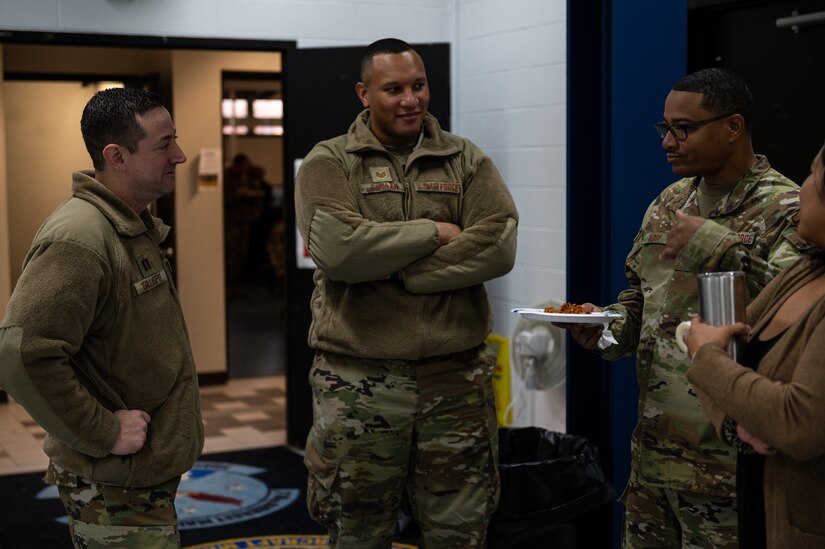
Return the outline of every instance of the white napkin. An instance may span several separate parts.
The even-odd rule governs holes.
[[[601,336],[597,344],[598,349],[603,350],[610,346],[618,343],[609,328],[609,322],[607,322],[602,325],[603,329]]]

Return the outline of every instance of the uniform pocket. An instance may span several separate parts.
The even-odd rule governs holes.
[[[820,549],[825,547],[825,535],[822,535],[804,531],[800,529],[792,524],[789,525],[789,534],[787,542],[787,547],[791,547],[795,549]]]
[[[825,501],[825,490],[821,481],[822,475],[823,460],[819,459],[797,462],[793,462],[788,458],[781,456],[782,461],[781,468],[778,463],[773,470],[780,471],[776,484],[785,486],[785,505],[787,509],[790,533],[788,547],[815,547],[820,548],[825,547],[825,524],[822,520],[822,509],[815,503]]]
[[[133,469],[134,454],[125,456],[111,454],[98,460],[94,464],[90,479],[100,483],[121,486],[126,485],[131,477],[131,473]]]
[[[308,470],[307,505],[310,516],[318,523],[330,530],[338,530],[340,525],[341,510],[341,502],[339,474],[339,465],[337,461],[323,457],[317,449],[312,431],[308,437],[304,459],[304,463]]]

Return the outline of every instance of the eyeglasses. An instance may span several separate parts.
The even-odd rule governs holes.
[[[683,141],[687,139],[690,131],[697,129],[713,122],[718,121],[736,114],[735,112],[731,112],[703,120],[686,123],[670,125],[663,121],[654,125],[661,139],[664,139],[668,131],[673,137],[678,141]]]

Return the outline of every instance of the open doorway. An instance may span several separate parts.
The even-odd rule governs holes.
[[[226,269],[226,297],[229,376],[233,378],[283,374],[285,350],[285,278],[286,264],[284,220],[283,100],[280,73],[268,72],[228,72],[223,72],[222,127],[224,173],[223,184],[224,206],[224,249]]]
[[[178,169],[175,197],[164,204],[165,212],[156,211],[174,227],[174,242],[166,242],[174,251],[176,284],[183,303],[201,384],[220,383],[235,374],[230,369],[226,307],[224,288],[223,198],[218,186],[199,185],[201,161],[206,153],[218,152],[220,158],[223,146],[221,106],[223,74],[231,72],[271,72],[280,78],[285,52],[294,45],[271,43],[264,50],[259,42],[244,50],[242,41],[206,41],[196,44],[188,43],[175,47],[173,39],[155,47],[136,38],[132,48],[106,44],[106,36],[68,35],[39,39],[37,32],[24,35],[9,33],[1,38],[5,86],[9,88],[26,81],[84,82],[102,79],[121,80],[139,75],[152,75],[157,88],[172,112],[188,161]],[[42,157],[19,167],[25,177],[9,177],[10,234],[13,264],[20,265],[18,257],[26,251],[37,227],[30,219],[42,220],[46,215],[30,210],[41,204],[59,203],[68,193],[70,172],[91,167],[79,136],[78,120],[82,105],[69,108],[64,99],[45,101],[49,108],[47,125],[36,130],[42,135],[52,135],[58,123],[65,123],[65,134],[77,141],[79,153],[61,163],[66,154],[48,156],[49,177],[42,168],[33,172],[27,168],[43,161]],[[285,176],[282,158],[282,146],[276,146],[259,161],[272,163],[267,176],[282,187]],[[285,329],[281,326],[274,334],[269,361],[283,372],[287,361],[284,346],[277,344]],[[16,136],[6,141],[29,151],[42,151],[35,138],[27,142]],[[36,189],[41,194],[50,188],[53,196],[16,200],[25,193],[25,188]],[[14,163],[26,157],[16,153],[6,155],[6,164],[1,169],[16,173]],[[33,124],[25,122],[23,127],[35,131]],[[58,147],[50,150],[69,150]]]
[[[286,277],[285,351],[281,359],[285,369],[287,436],[290,443],[303,447],[312,419],[310,386],[306,381],[313,354],[306,341],[311,318],[309,303],[313,286],[311,269],[298,268],[293,193],[296,160],[305,156],[316,142],[343,133],[361,108],[354,92],[361,47],[297,49],[295,42],[170,37],[26,32],[1,29],[0,36],[5,72],[88,74],[94,65],[99,73],[160,74],[161,90],[169,90],[168,100],[174,100],[174,119],[190,161],[180,167],[174,207],[176,236],[177,284],[184,308],[201,385],[219,383],[229,378],[226,312],[222,193],[198,184],[199,155],[221,147],[221,106],[223,72],[275,72],[282,76],[284,107],[283,163]],[[430,110],[449,130],[450,111],[449,44],[426,44],[417,46],[428,68],[432,93]],[[29,176],[22,184],[36,185]],[[39,170],[29,171],[29,175],[37,175]]]

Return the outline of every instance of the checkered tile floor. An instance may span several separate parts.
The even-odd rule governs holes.
[[[206,386],[201,388],[201,405],[206,434],[204,453],[220,452],[286,444],[285,419],[285,376],[254,377],[231,380],[225,385]],[[6,404],[0,404],[0,475],[44,471],[49,461],[42,450],[42,443],[45,433],[30,417],[19,404],[11,402]]]

